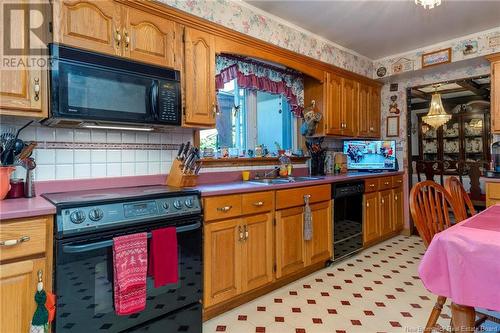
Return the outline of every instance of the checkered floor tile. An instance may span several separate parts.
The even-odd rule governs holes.
[[[355,256],[306,277],[204,323],[203,333],[221,332],[238,333],[342,333],[419,332],[426,322],[437,297],[426,290],[418,277],[417,268],[424,251],[424,247],[419,237],[398,236],[366,250]],[[450,318],[450,309],[447,305],[443,310],[439,324],[448,327]]]

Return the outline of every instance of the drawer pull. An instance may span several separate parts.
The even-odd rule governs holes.
[[[21,243],[26,242],[30,240],[30,237],[28,236],[23,236],[18,239],[14,239],[10,240],[0,241],[0,246],[14,246]]]
[[[386,182],[383,184],[388,185],[389,185],[389,182]]]
[[[218,207],[217,210],[218,211],[223,212],[227,212],[232,209],[232,206],[226,206],[222,207]]]
[[[242,226],[238,226],[239,239],[237,240],[242,241],[244,241],[245,240],[244,235],[243,227]]]
[[[404,181],[400,180],[397,180],[397,183],[402,183]]]
[[[369,187],[375,187],[375,184],[369,184]]]
[[[253,205],[257,207],[263,206],[264,204],[264,202],[260,201],[256,202],[254,202]]]
[[[35,78],[34,81],[34,100],[37,101],[39,100],[39,96],[41,88],[40,86],[40,82],[38,78]]]
[[[249,235],[248,226],[246,225],[244,225],[244,230],[245,236],[244,240],[246,241],[248,239]]]

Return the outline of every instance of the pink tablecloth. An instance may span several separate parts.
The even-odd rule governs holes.
[[[448,297],[458,304],[484,308],[500,311],[500,205],[496,205],[440,233],[435,235],[419,266],[419,274],[426,288],[434,294]]]

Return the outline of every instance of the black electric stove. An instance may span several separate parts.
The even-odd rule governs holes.
[[[57,309],[55,323],[55,332],[187,332],[200,333],[202,329],[202,211],[199,191],[162,186],[142,186],[122,188],[55,193],[42,195],[56,206],[55,279],[55,292],[57,296]],[[155,288],[151,278],[147,277],[147,292],[146,307],[143,311],[127,316],[119,316],[115,314],[113,299],[113,268],[112,255],[113,237],[141,232],[147,232],[149,239],[152,230],[165,227],[176,227],[177,232],[179,272],[178,283]]]

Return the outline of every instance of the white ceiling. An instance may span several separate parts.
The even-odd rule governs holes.
[[[477,32],[500,26],[500,1],[496,0],[485,1],[475,0],[443,0],[441,5],[431,10],[427,10],[415,4],[414,0],[325,0],[321,1],[311,0],[244,0],[248,3],[347,48],[357,52],[372,59],[378,59]]]

